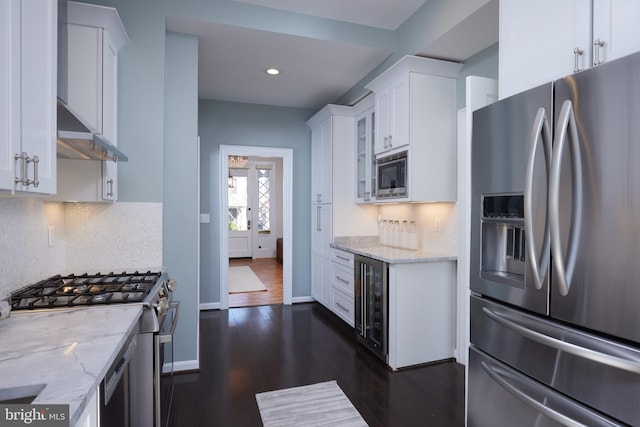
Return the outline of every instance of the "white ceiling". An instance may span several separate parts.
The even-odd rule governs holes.
[[[333,102],[355,85],[388,57],[393,52],[381,47],[373,47],[292,35],[181,17],[167,17],[167,30],[196,35],[199,39],[199,98],[299,108],[318,109],[328,103]],[[233,2],[278,9],[386,29],[395,29],[410,17],[426,0],[233,0]],[[416,54],[462,61],[497,41],[497,6],[482,8],[464,21],[459,30],[451,31]],[[263,71],[272,66],[278,67],[282,73],[274,78]]]
[[[386,58],[391,52],[380,49],[251,29],[228,25],[181,18],[168,18],[167,28],[172,31],[199,35],[199,98],[269,105],[315,109],[333,101],[352,87]],[[264,70],[272,65],[282,72],[277,76],[268,76]]]

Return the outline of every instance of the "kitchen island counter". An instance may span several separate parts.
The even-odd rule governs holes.
[[[70,309],[12,312],[10,317],[0,322],[0,389],[45,383],[45,387],[32,404],[69,404],[69,425],[74,426],[130,334],[134,332],[143,309],[139,303],[98,307],[82,307]]]

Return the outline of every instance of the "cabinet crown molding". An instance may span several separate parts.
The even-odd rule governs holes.
[[[400,75],[411,73],[411,72],[453,78],[457,78],[463,64],[455,62],[441,60],[410,55],[406,55],[365,86],[366,88],[376,92],[386,87]]]
[[[66,22],[70,24],[90,26],[106,30],[116,51],[126,44],[130,43],[129,37],[118,13],[115,8],[78,2],[72,1],[67,1],[67,17]]]

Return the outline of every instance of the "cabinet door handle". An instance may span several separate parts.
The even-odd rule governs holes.
[[[392,148],[393,146],[392,139],[392,135],[389,135],[388,138],[388,148]]]
[[[346,261],[350,261],[350,258],[340,255],[336,255],[336,258]]]
[[[388,148],[388,138],[389,140],[388,136],[385,136],[384,138],[384,142],[383,146],[385,150],[386,149]]]
[[[317,220],[316,231],[320,232],[321,230],[322,232],[321,225],[321,207],[319,206],[317,206]]]
[[[346,312],[346,313],[350,313],[350,309],[345,307],[339,303],[337,302],[334,304],[339,308]]]
[[[114,181],[113,179],[109,179],[106,181],[108,188],[107,194],[106,192],[107,197],[112,197],[114,196],[113,189]]]
[[[338,276],[335,276],[335,278],[336,280],[341,282],[345,284],[350,284],[350,281]]]
[[[38,168],[39,170],[39,158],[36,154],[30,161],[34,164],[34,178],[32,182],[31,182],[33,185],[36,189],[39,185]]]
[[[574,73],[581,71],[580,67],[579,66],[579,57],[583,55],[584,51],[585,50],[578,48],[580,47],[576,47],[573,52],[574,54]]]
[[[20,160],[20,172],[19,176],[14,176],[14,183],[19,183],[25,186],[33,185],[36,189],[39,185],[38,168],[39,162],[39,158],[36,154],[32,157],[29,157],[27,152],[23,152],[19,154],[14,154],[14,160]],[[28,163],[33,163],[34,167],[33,180],[27,178],[28,172]]]
[[[600,60],[600,48],[604,47],[605,42],[599,39],[597,39],[593,42],[594,46],[594,59],[593,64],[594,66],[602,64],[604,61]]]
[[[25,177],[27,165],[27,157],[28,159],[27,153],[23,152],[19,154],[14,154],[14,159],[16,162],[19,161],[19,167],[20,168],[16,167],[16,173],[14,179],[14,183],[17,184],[19,183],[23,185],[27,185],[25,182]],[[18,173],[18,169],[21,171]]]

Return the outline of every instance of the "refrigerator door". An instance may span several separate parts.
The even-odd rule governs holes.
[[[537,381],[573,399],[631,425],[637,425],[640,415],[640,350],[621,343],[606,339],[551,321],[548,317],[534,316],[485,299],[472,296],[470,305],[471,323],[470,331],[472,347],[486,353]],[[478,387],[470,373],[469,388]],[[534,425],[525,423],[516,423],[515,425]],[[482,400],[480,390],[478,397]]]
[[[640,343],[640,226],[640,53],[604,64],[555,82],[555,135],[549,198],[552,259],[551,316],[594,330]]]
[[[469,375],[470,381],[469,390],[468,427],[483,427],[488,426],[497,427],[528,426],[546,427],[559,426],[619,426],[623,425],[529,378],[471,347],[469,363]]]
[[[553,84],[549,83],[495,103],[474,112],[472,143],[472,204],[470,286],[473,291],[543,314],[548,314],[549,252],[549,235],[547,221],[547,204],[548,170],[551,157],[552,97]]]

